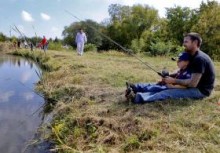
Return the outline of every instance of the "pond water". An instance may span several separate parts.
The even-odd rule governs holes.
[[[40,113],[42,109],[38,109],[44,104],[44,99],[35,92],[34,90],[36,83],[40,80],[36,72],[41,72],[40,68],[33,62],[19,57],[15,57],[7,55],[0,55],[0,152],[5,153],[19,153],[24,152],[45,153],[44,147],[30,147],[29,144],[34,143],[31,141],[35,138],[37,130],[42,122],[43,122],[41,113]]]

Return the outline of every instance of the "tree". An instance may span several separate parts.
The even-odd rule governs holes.
[[[109,7],[108,11],[110,16],[110,21],[112,21],[112,23],[117,22],[121,22],[126,18],[130,16],[131,12],[131,10],[129,6],[123,6],[119,4],[111,4]]]
[[[198,22],[192,27],[192,31],[198,32],[201,36],[203,40],[202,50],[203,50],[211,56],[211,57],[220,59],[219,57],[220,51],[220,5],[218,2],[214,1],[208,1],[206,5],[206,3],[202,3],[200,6],[200,9],[198,15]]]
[[[198,11],[194,10],[191,10],[191,9],[187,7],[183,7],[177,6],[178,7],[171,8],[167,8],[166,16],[168,21],[168,37],[172,39],[172,41],[180,45],[182,44],[183,40],[183,35],[186,33],[190,32],[192,27],[197,21],[197,17],[196,12]]]
[[[168,36],[168,30],[167,23],[167,19],[163,18],[162,19],[158,19],[158,22],[157,22],[149,29],[142,32],[141,37],[144,41],[145,42],[145,46],[143,47],[143,51],[147,52],[150,51],[152,47],[151,46],[159,41],[160,42],[165,42],[163,43],[170,41],[170,38]]]
[[[4,34],[0,32],[0,42],[6,41],[7,39],[7,38]]]
[[[130,48],[132,45],[132,48],[137,48],[135,47],[138,43],[142,44],[142,41],[141,36],[144,31],[149,30],[150,30],[153,25],[157,22],[158,18],[158,13],[155,9],[148,6],[149,5],[142,6],[144,5],[135,5],[131,7],[127,6],[123,6],[116,4],[111,4],[109,8],[109,13],[111,17],[111,21],[109,26],[107,28],[107,33],[111,38],[117,42],[118,42],[123,46]],[[119,48],[117,47],[115,46],[115,48]]]
[[[98,47],[102,45],[102,39],[103,39],[99,33],[99,32],[96,31],[101,31],[103,27],[104,26],[102,26],[96,22],[91,20],[87,20],[85,21],[75,22],[73,23],[69,26],[64,27],[64,30],[62,34],[64,37],[64,43],[73,46],[75,46],[75,37],[80,28],[82,28],[85,32],[87,36],[88,42],[89,43],[94,44]]]

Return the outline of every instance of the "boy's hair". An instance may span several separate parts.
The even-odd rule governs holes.
[[[197,33],[192,32],[191,33],[187,33],[187,34],[183,36],[185,37],[191,37],[189,38],[193,41],[197,41],[197,46],[200,47],[202,43],[202,39],[200,35]]]

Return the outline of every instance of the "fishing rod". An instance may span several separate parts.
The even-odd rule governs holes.
[[[38,44],[38,36],[36,31],[34,25],[32,25],[33,30],[35,34],[36,39],[36,43],[35,46],[37,50]]]
[[[36,41],[36,49],[38,45],[37,43],[39,42],[37,42],[38,40],[38,38],[34,25],[32,25],[32,27],[35,33]],[[46,53],[46,51],[44,50],[45,55]]]
[[[36,45],[35,43],[37,49],[38,41],[38,36],[35,29],[34,25],[32,25],[33,30],[35,34],[36,40]]]
[[[10,25],[10,31],[9,29],[10,37],[11,39],[11,31],[12,27]]]
[[[23,35],[19,29],[18,29],[16,25],[14,25],[15,29],[21,36],[21,38],[22,36],[27,43],[24,33]]]
[[[12,27],[11,28],[12,30],[17,33],[20,34],[19,32]]]
[[[35,33],[36,38],[37,38],[37,34],[34,26],[33,24],[32,27]]]
[[[158,75],[162,77],[166,77],[168,75],[161,73],[163,72],[160,72],[156,70],[147,62],[142,61],[142,60],[131,52],[133,51],[129,49],[129,50],[124,47],[109,37],[102,33],[97,30],[97,29],[90,25],[85,23],[86,25],[94,30],[102,36],[107,39],[111,42],[115,44],[115,45],[119,47],[124,51],[128,53],[130,55],[134,57],[138,60],[143,64],[149,68],[153,71],[157,73]],[[68,14],[81,22],[82,20],[67,10],[65,10],[66,14],[67,12]]]
[[[15,29],[13,28],[12,28],[14,31],[19,33],[22,39],[23,36],[23,38],[26,42],[29,47],[31,47],[28,43],[28,42],[24,33],[21,32],[15,24],[14,25]]]

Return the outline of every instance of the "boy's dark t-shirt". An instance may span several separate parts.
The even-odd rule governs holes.
[[[174,77],[177,79],[190,79],[191,77],[191,72],[188,68],[183,70],[181,68]]]
[[[197,86],[201,93],[207,96],[209,96],[214,87],[215,75],[214,65],[212,61],[208,55],[201,51],[197,51],[195,55],[191,58],[189,66],[191,73],[201,73],[202,75],[202,76]]]

